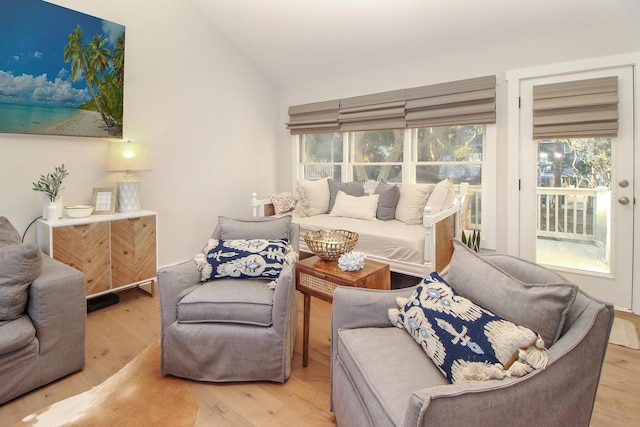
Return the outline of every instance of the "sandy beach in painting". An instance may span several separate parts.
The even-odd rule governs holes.
[[[109,137],[106,125],[98,112],[79,110],[77,114],[64,121],[60,122],[40,128],[34,133],[56,135],[83,136],[104,137]]]

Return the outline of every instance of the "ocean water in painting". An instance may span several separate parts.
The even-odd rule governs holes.
[[[17,133],[31,133],[40,129],[63,121],[79,113],[80,110],[71,108],[27,105],[18,104],[0,103],[0,132]]]
[[[9,133],[101,137],[121,137],[123,126],[125,26],[40,0],[0,0],[0,132]]]

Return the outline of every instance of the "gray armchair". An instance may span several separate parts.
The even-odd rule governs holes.
[[[465,252],[458,242],[448,272],[442,276],[453,286],[467,287],[467,298],[487,298],[496,302],[493,312],[514,310],[517,317],[529,311],[538,323],[550,306],[564,298],[566,307],[556,307],[565,325],[558,325],[558,338],[549,346],[549,361],[546,367],[519,378],[450,384],[407,332],[392,326],[386,311],[396,305],[396,296],[409,297],[415,288],[387,291],[340,287],[334,292],[332,334],[331,406],[339,426],[525,426],[537,425],[554,426],[588,426],[592,411],[613,318],[613,306],[595,299],[580,291],[571,291],[572,285],[560,276],[545,268],[514,257],[502,255],[479,256]]]
[[[272,279],[249,279],[225,278],[201,283],[201,272],[197,269],[195,260],[188,260],[181,263],[158,270],[158,285],[161,308],[161,373],[197,380],[216,382],[241,381],[265,381],[284,382],[289,377],[297,327],[298,298],[295,289],[293,264],[285,264],[275,282],[275,286],[268,286]],[[270,217],[242,219],[237,220],[221,217],[211,239],[278,239],[287,238],[296,253],[298,252],[299,226],[291,223],[291,216],[279,218]]]

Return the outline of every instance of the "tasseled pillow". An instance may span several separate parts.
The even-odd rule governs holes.
[[[435,271],[423,281],[410,298],[397,298],[400,309],[393,308],[389,310],[389,318],[394,325],[407,331],[422,348],[451,383],[461,382],[482,381],[507,377],[521,377],[537,369],[544,368],[548,360],[548,355],[543,341],[536,332],[503,319],[460,295],[443,280]]]

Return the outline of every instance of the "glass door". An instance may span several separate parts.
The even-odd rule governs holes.
[[[520,256],[555,269],[590,294],[620,307],[631,308],[632,301],[634,160],[633,149],[633,67],[622,67],[588,72],[544,77],[522,80],[520,85],[521,105],[520,163],[521,177],[520,206]],[[602,138],[532,139],[532,95],[534,86],[546,84],[611,76],[618,76],[618,96],[619,130],[616,138]]]

